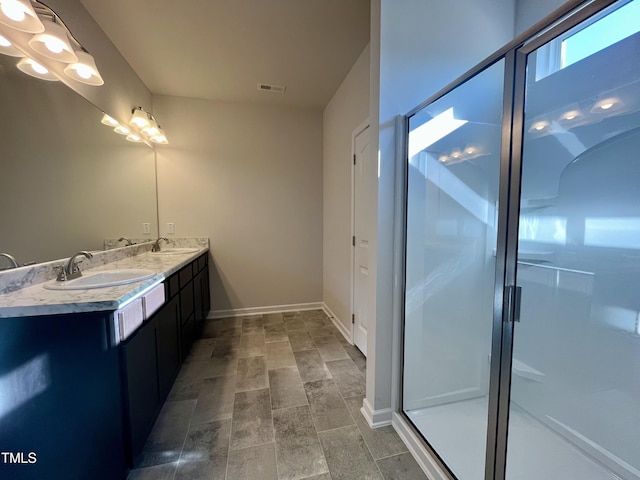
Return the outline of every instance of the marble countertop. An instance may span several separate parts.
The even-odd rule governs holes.
[[[140,282],[116,286],[83,290],[49,290],[44,288],[44,282],[33,285],[0,295],[0,318],[52,315],[69,313],[116,310],[167,278],[172,274],[204,253],[208,251],[208,247],[199,247],[197,252],[188,254],[170,255],[159,255],[146,252],[124,258],[92,268],[85,269],[81,268],[83,272],[88,274],[106,270],[119,269],[146,269],[154,271],[158,274],[151,278]]]

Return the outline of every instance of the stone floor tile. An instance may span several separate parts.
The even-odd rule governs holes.
[[[242,324],[242,335],[254,334],[258,334],[263,333],[263,319],[261,315],[260,317],[256,317],[244,318]]]
[[[329,430],[354,424],[354,421],[344,401],[332,379],[325,379],[305,383],[304,388],[309,403],[310,409],[315,426],[318,432]]]
[[[313,350],[307,350],[296,352],[294,354],[299,372],[303,382],[306,382],[328,378],[332,377],[326,365],[317,350]]]
[[[266,343],[273,342],[288,341],[289,339],[285,328],[284,323],[273,323],[264,326],[265,340]]]
[[[328,472],[327,465],[321,449],[308,405],[277,410],[273,411],[275,434],[277,461],[280,480],[295,480]]]
[[[258,357],[239,358],[238,362],[235,390],[236,392],[268,388],[267,364],[264,356]]]
[[[235,392],[236,376],[229,376],[227,377],[217,377],[203,380],[200,385],[199,394],[194,412],[191,419],[191,424],[207,423],[213,421],[228,419],[232,417],[234,398],[235,400]]]
[[[363,439],[357,427],[355,425],[318,433],[326,459],[333,480],[382,480],[381,476],[376,463],[369,452]]]
[[[181,461],[178,465],[173,480],[225,480],[226,468],[226,463],[221,459],[218,461]]]
[[[288,340],[281,342],[275,342],[266,344],[266,354],[267,368],[270,370],[290,366],[296,366],[296,363],[291,346]]]
[[[269,381],[272,409],[284,408],[303,405],[307,404],[307,397],[297,367],[285,367],[279,369],[269,370]]]
[[[275,443],[270,443],[264,445],[256,446],[230,452],[228,461],[227,474],[226,480],[278,480],[275,451]]]
[[[240,358],[244,357],[248,357],[261,356],[265,354],[265,336],[263,332],[259,334],[250,334],[242,335],[240,341],[240,346],[238,350],[238,355]]]
[[[350,359],[332,361],[326,362],[327,367],[335,381],[337,386],[344,398],[346,398],[365,395],[365,391],[366,381],[365,377],[352,360]]]
[[[305,350],[317,349],[313,339],[308,332],[304,331],[294,331],[292,332],[288,332],[288,337],[293,351],[295,352]]]
[[[196,400],[183,400],[185,401],[165,402],[163,407],[144,447],[142,452],[135,461],[136,468],[144,467],[177,461],[189,429],[189,423],[196,405]]]
[[[173,480],[175,471],[176,471],[177,462],[164,464],[146,468],[131,470],[126,480]]]
[[[350,359],[350,358],[336,337],[332,335],[327,335],[329,336],[314,337],[314,341],[320,354],[325,362],[330,361],[346,359]]]
[[[428,480],[428,478],[419,466],[411,454],[407,452],[399,455],[396,455],[381,459],[377,461],[380,470],[385,480]]]
[[[230,448],[235,450],[272,442],[274,441],[273,420],[272,420],[269,388],[236,393],[233,413],[233,417]]]
[[[346,400],[347,405],[374,459],[378,459],[406,452],[408,451],[407,447],[395,431],[392,426],[387,426],[371,429],[360,411],[363,402],[364,396],[359,396],[347,399]]]
[[[283,324],[283,318],[282,313],[271,313],[267,314],[263,314],[263,323],[265,327],[269,325],[282,324]]]
[[[190,427],[183,447],[178,470],[181,463],[202,462],[208,461],[221,463],[227,459],[231,429],[231,420],[224,420],[194,425]]]
[[[298,314],[296,315],[283,318],[284,320],[285,327],[288,332],[300,330],[305,331],[307,327],[306,328],[305,318]]]

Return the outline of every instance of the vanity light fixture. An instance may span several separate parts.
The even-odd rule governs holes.
[[[0,24],[13,28],[22,32],[33,33],[39,33],[44,32],[45,28],[29,0],[0,0]]]
[[[71,63],[65,67],[64,72],[67,76],[79,82],[94,86],[100,86],[104,84],[104,82],[96,66],[94,58],[87,52],[83,50],[74,51],[77,58],[76,62]]]
[[[114,129],[115,132],[121,135],[129,135],[131,132],[128,128],[122,125],[118,124]]]
[[[151,147],[151,143],[160,144],[168,144],[167,137],[163,130],[158,124],[154,116],[139,106],[132,109],[132,115],[129,121],[129,127],[122,124],[104,112],[100,123],[108,126],[115,127],[114,130],[118,134],[126,136],[126,140],[136,143],[144,143]]]
[[[63,75],[72,80],[88,85],[99,86],[104,84],[93,57],[87,52],[56,13],[50,8],[37,0],[0,0],[0,39],[0,52],[12,56],[34,57],[42,68],[36,67],[40,70],[46,69],[48,74],[32,75],[46,80],[53,80],[52,75],[64,80]],[[23,64],[18,66],[22,71],[31,75],[31,69],[25,69]],[[17,34],[16,30],[20,32],[31,33],[35,35]]]
[[[23,57],[17,64],[17,68],[22,71],[22,72],[39,79],[49,81],[59,81],[58,77],[53,74],[44,66],[32,59],[28,57]]]
[[[120,124],[119,123],[119,122],[107,114],[105,112],[101,120],[101,123],[108,126],[115,127]]]
[[[26,56],[19,50],[4,36],[0,35],[0,53],[8,56],[21,57]]]
[[[157,133],[149,138],[153,143],[160,144],[168,144],[168,141],[166,136],[163,130],[159,125],[158,128],[158,133]]]
[[[65,63],[77,62],[78,59],[69,41],[64,27],[57,23],[54,15],[53,20],[43,20],[44,31],[33,36],[28,43],[32,49],[45,57]]]
[[[149,114],[141,107],[137,107],[132,110],[132,116],[130,122],[130,124],[142,129],[150,125]]]

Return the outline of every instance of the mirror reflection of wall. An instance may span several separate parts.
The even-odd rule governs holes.
[[[0,56],[0,251],[13,255],[20,263],[48,261],[69,256],[79,250],[102,250],[105,238],[131,237],[142,238],[142,222],[152,225],[148,239],[157,238],[157,221],[155,152],[145,144],[133,144],[100,123],[102,112],[63,84],[35,79],[21,73],[15,66],[16,58]],[[0,269],[8,265],[0,262]]]

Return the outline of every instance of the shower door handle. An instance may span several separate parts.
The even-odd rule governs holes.
[[[505,288],[504,304],[504,308],[507,314],[505,318],[507,322],[515,323],[520,321],[521,295],[522,290],[521,286],[515,285],[510,285]]]

